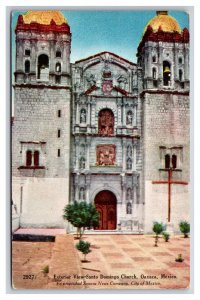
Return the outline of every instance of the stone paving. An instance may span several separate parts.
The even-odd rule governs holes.
[[[170,241],[167,243],[160,237],[158,247],[154,247],[154,236],[132,235],[85,235],[83,239],[91,243],[91,248],[92,252],[87,255],[87,262],[82,262],[83,255],[73,247],[78,241],[71,235],[57,235],[55,243],[43,242],[13,242],[13,280],[15,288],[41,288],[50,289],[50,288],[95,289],[177,289],[189,287],[190,277],[190,239],[185,239],[181,236],[171,237]],[[179,263],[174,261],[178,254],[182,254],[185,262]],[[41,270],[44,265],[49,265],[49,274],[43,274]],[[22,279],[25,274],[32,274],[38,277],[35,279]]]

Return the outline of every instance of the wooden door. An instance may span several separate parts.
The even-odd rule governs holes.
[[[115,230],[116,228],[116,198],[114,194],[112,192],[108,191],[100,191],[95,198],[95,205],[100,215],[100,218],[99,227],[98,227],[94,229],[103,230]]]

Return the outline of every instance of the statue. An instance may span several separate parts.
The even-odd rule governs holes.
[[[133,115],[132,116],[132,111],[128,111],[126,119],[126,124],[128,125],[132,125]]]
[[[85,169],[85,159],[82,157],[80,160],[80,169]]]
[[[132,214],[132,205],[129,201],[127,204],[126,210],[127,214]]]
[[[127,169],[130,170],[132,169],[132,160],[129,158],[127,161]]]
[[[86,110],[85,109],[81,109],[80,116],[80,123],[86,123]]]

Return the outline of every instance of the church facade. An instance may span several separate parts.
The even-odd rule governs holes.
[[[70,64],[71,40],[70,28],[63,15],[57,11],[31,11],[19,16],[16,28],[16,61],[14,89],[15,93],[14,117],[12,127],[12,165],[13,170],[12,189],[13,213],[13,231],[18,227],[54,227],[62,228],[66,226],[62,218],[63,209],[66,204],[75,201],[85,201],[95,205],[100,215],[100,224],[96,230],[141,233],[151,232],[153,221],[161,221],[177,232],[180,220],[189,220],[189,164],[190,113],[189,106],[189,33],[187,29],[181,29],[176,20],[165,11],[160,11],[147,25],[138,48],[136,64],[110,52],[102,52]],[[68,224],[68,230],[72,230]]]

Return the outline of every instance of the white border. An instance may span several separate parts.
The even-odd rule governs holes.
[[[9,50],[6,46],[6,33],[8,36],[8,29],[5,33],[6,27],[6,6],[16,6],[16,1],[12,0],[1,0],[0,7],[0,45],[1,71],[1,87],[0,91],[1,95],[0,99],[1,99],[0,119],[1,123],[1,139],[4,144],[4,146],[0,148],[0,163],[2,175],[1,177],[1,188],[3,188],[3,196],[0,202],[0,219],[1,241],[4,240],[1,244],[0,266],[4,266],[0,273],[0,290],[3,295],[2,299],[9,299],[13,297],[20,299],[31,298],[35,299],[35,294],[24,295],[20,294],[14,295],[6,294],[6,269],[8,261],[6,258],[6,250],[5,245],[8,240],[5,224],[7,224],[6,220],[8,217],[6,214],[6,201],[9,201],[8,196],[9,191],[8,186],[9,182],[8,173],[6,176],[6,168],[8,171],[8,155],[5,154],[9,151],[8,141],[9,143],[8,128],[9,124],[7,118],[9,113],[6,109],[6,101],[9,101],[6,97],[9,88],[6,84],[6,78],[5,74],[8,64],[6,67],[6,56],[8,60]],[[199,55],[200,51],[199,46],[200,34],[199,36],[200,26],[199,22],[200,16],[200,5],[194,0],[182,0],[179,4],[179,0],[168,0],[167,3],[168,7],[176,6],[180,4],[182,9],[187,6],[194,6],[195,28],[195,45],[194,49],[196,70],[195,71],[194,83],[195,87],[194,92],[194,105],[192,108],[192,115],[194,118],[194,131],[192,128],[191,139],[194,135],[194,153],[193,160],[195,161],[194,174],[196,180],[194,185],[195,207],[194,213],[195,223],[194,233],[195,239],[195,248],[194,283],[195,289],[194,294],[186,294],[182,295],[178,294],[172,294],[165,290],[163,295],[153,293],[145,295],[143,290],[139,290],[139,294],[135,295],[132,294],[120,295],[124,291],[119,290],[117,295],[113,297],[125,297],[129,298],[136,297],[139,299],[148,297],[149,300],[157,298],[161,296],[164,298],[177,299],[184,297],[191,298],[193,299],[200,295],[200,279],[199,275],[200,259],[200,255],[199,240],[200,236],[199,231],[200,226],[199,222],[200,218],[199,213],[200,212],[199,205],[200,200],[198,179],[199,177],[199,169],[198,169],[200,157],[199,153],[199,139],[200,123],[199,108],[200,98],[197,97],[199,81],[199,70],[200,66]],[[42,6],[69,6],[73,5],[74,6],[92,6],[96,5],[105,6],[138,6],[145,8],[151,4],[152,5],[151,9],[155,9],[155,6],[165,6],[167,1],[161,0],[155,0],[150,2],[149,0],[132,1],[122,0],[124,1],[111,0],[91,1],[86,0],[82,1],[72,0],[74,1],[60,0],[55,1],[49,0],[48,1],[42,0],[20,0],[17,4],[19,10],[23,6],[33,6],[37,7]],[[72,294],[68,295],[42,294],[46,291],[42,290],[40,291],[44,300],[46,297],[54,299],[58,297],[63,299],[70,296],[70,299],[75,299],[81,297],[82,300],[91,298],[96,300],[107,296],[101,294],[99,290],[94,296],[91,291],[87,291],[91,294]],[[192,53],[191,51],[191,59],[193,60]],[[191,74],[191,79],[193,78],[193,74]],[[108,290],[104,293],[108,294]],[[193,152],[192,150],[191,155],[192,156]]]

